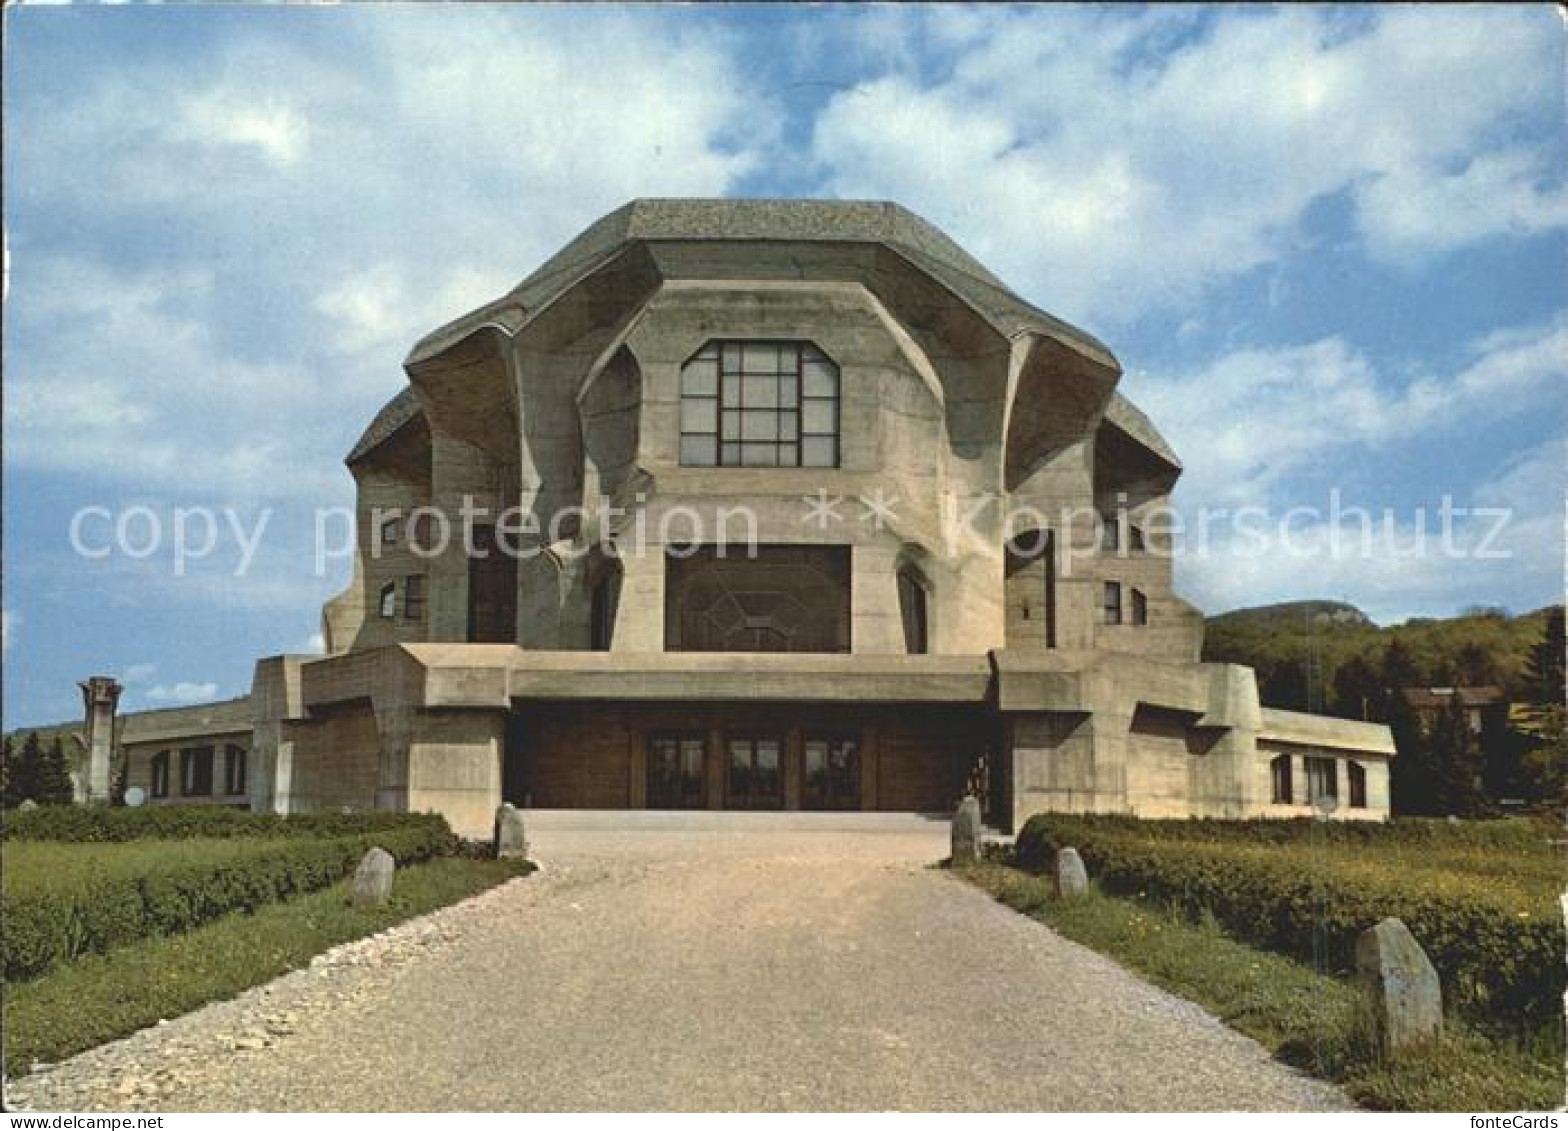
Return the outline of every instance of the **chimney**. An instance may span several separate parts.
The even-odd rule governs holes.
[[[123,688],[112,677],[96,676],[79,684],[83,693],[85,713],[85,735],[87,748],[86,799],[88,803],[107,804],[110,798],[111,762],[117,705]]]

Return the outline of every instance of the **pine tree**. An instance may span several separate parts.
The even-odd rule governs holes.
[[[11,736],[0,737],[0,807],[10,809],[21,799],[13,796],[13,789],[15,752]]]
[[[1436,718],[1432,730],[1430,746],[1435,812],[1441,815],[1472,817],[1486,815],[1489,807],[1482,785],[1484,762],[1480,747],[1471,730],[1468,712],[1459,695],[1455,694]]]
[[[1363,657],[1356,655],[1340,665],[1334,673],[1331,713],[1339,717],[1358,720],[1381,721],[1387,716],[1387,691],[1377,671]]]
[[[11,804],[18,805],[27,800],[37,800],[39,773],[42,756],[41,745],[35,731],[27,736],[15,758],[11,775],[11,793],[13,800]]]
[[[1388,700],[1387,720],[1396,748],[1396,755],[1391,764],[1391,808],[1396,816],[1430,816],[1437,812],[1432,759],[1427,737],[1416,714],[1402,694],[1395,690]]]
[[[1543,639],[1532,648],[1525,670],[1527,703],[1521,712],[1527,721],[1529,733],[1520,735],[1521,743],[1527,748],[1520,758],[1520,789],[1531,802],[1562,805],[1568,785],[1568,707],[1565,703],[1565,671],[1567,667],[1564,610],[1560,605],[1549,614]]]
[[[74,801],[74,789],[62,740],[57,735],[50,744],[40,752],[35,799],[40,805],[58,805],[69,804]]]

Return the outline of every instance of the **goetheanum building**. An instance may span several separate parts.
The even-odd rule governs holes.
[[[358,487],[358,552],[352,585],[324,609],[327,656],[262,659],[249,702],[250,804],[285,812],[344,806],[443,811],[461,831],[487,830],[501,800],[537,807],[907,810],[943,812],[973,789],[1002,828],[1044,809],[1211,816],[1298,815],[1333,796],[1339,816],[1386,816],[1391,742],[1387,728],[1261,708],[1250,668],[1200,662],[1201,614],[1173,593],[1164,506],[1182,465],[1151,422],[1116,390],[1121,369],[1106,345],[1027,303],[935,228],[892,203],[684,200],[634,202],[599,220],[508,294],[428,334],[406,359],[407,386],[378,413],[346,461]]]

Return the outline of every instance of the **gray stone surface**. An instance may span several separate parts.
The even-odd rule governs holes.
[[[982,822],[979,801],[974,796],[965,796],[954,813],[951,829],[951,859],[954,865],[961,866],[977,863],[980,859]]]
[[[504,803],[497,810],[495,818],[494,845],[497,858],[523,858],[528,853],[523,814],[510,803]]]
[[[1439,978],[1429,959],[1400,918],[1390,917],[1360,934],[1356,944],[1356,960],[1358,976],[1383,1047],[1390,1052],[1430,1042],[1440,1036],[1442,1025],[1442,999]]]
[[[366,852],[354,874],[352,900],[355,907],[364,909],[384,906],[391,897],[395,870],[395,861],[391,854],[378,847],[373,847]]]
[[[1086,868],[1077,850],[1072,847],[1064,847],[1055,856],[1055,888],[1059,897],[1070,899],[1084,895],[1088,890],[1088,880]]]
[[[310,968],[9,1085],[11,1108],[54,1111],[369,1110],[1322,1110],[1348,1106],[1337,1089],[1299,1075],[1211,1016],[1001,905],[959,878],[929,866],[946,853],[947,823],[894,815],[527,812],[540,873],[318,959]]]

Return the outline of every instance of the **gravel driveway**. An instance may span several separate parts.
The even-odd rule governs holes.
[[[947,824],[914,817],[865,815],[532,813],[529,836],[543,872],[328,955],[307,970],[10,1084],[9,1104],[44,1110],[647,1110],[984,1109],[1071,1110],[1322,1109],[1346,1106],[1344,1096],[1271,1060],[1259,1045],[929,865],[946,853]]]

